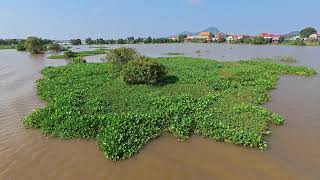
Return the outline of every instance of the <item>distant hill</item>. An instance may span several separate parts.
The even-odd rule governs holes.
[[[215,33],[221,32],[218,28],[214,27],[210,27],[201,31],[202,32],[211,32],[213,34],[217,34]]]
[[[189,31],[184,31],[178,34],[179,35],[192,35],[195,34]]]
[[[286,34],[283,35],[286,37],[292,37],[300,35],[300,31],[294,31],[290,32]]]
[[[201,31],[196,32],[184,31],[178,34],[179,35],[197,35],[201,32],[212,32],[210,33],[215,34],[219,32],[223,33],[217,28],[215,27],[210,27],[208,28],[207,28]]]

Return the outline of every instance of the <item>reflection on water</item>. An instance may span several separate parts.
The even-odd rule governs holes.
[[[320,179],[320,175],[318,171],[320,167],[320,131],[320,113],[319,109],[320,99],[320,75],[311,78],[286,76],[281,78],[278,88],[272,92],[273,101],[264,105],[286,118],[287,122],[284,126],[278,126],[272,127],[273,133],[266,138],[270,146],[268,150],[264,152],[224,143],[219,143],[196,136],[185,142],[179,142],[173,137],[166,135],[149,143],[138,155],[131,159],[115,163],[103,157],[102,153],[96,148],[96,141],[77,140],[65,141],[42,135],[38,130],[25,129],[21,124],[22,117],[36,108],[45,105],[38,98],[35,92],[34,81],[40,77],[39,71],[46,66],[58,66],[66,64],[66,60],[48,60],[45,55],[32,56],[27,53],[10,50],[0,50],[0,179],[69,179],[164,179],[181,180],[197,179]],[[189,56],[225,60],[235,60],[259,57],[290,56],[297,58],[298,64],[310,66],[320,71],[320,47],[262,46],[240,45],[188,44],[170,44],[158,45],[126,45],[135,48],[141,53],[153,57],[162,56],[162,52],[179,52]],[[103,55],[87,57],[88,62],[100,62]],[[80,46],[75,50],[90,49],[85,46]],[[112,49],[119,45],[108,46]]]

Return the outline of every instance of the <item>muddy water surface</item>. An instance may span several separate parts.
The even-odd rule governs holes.
[[[33,56],[13,50],[0,50],[0,179],[9,180],[30,179],[34,180],[53,179],[81,180],[94,179],[120,180],[131,179],[179,180],[244,179],[320,179],[320,92],[320,79],[319,75],[310,78],[291,76],[286,76],[281,78],[277,89],[271,92],[273,100],[265,105],[267,107],[286,118],[287,123],[282,126],[272,126],[273,133],[265,139],[269,142],[269,148],[264,152],[224,143],[218,143],[201,137],[195,136],[186,142],[179,142],[173,137],[166,135],[149,143],[138,155],[131,159],[115,163],[106,159],[98,149],[95,141],[74,140],[66,141],[44,136],[37,130],[25,129],[20,122],[23,116],[37,107],[45,106],[35,94],[34,81],[40,77],[39,71],[46,66],[57,66],[67,64],[65,60],[49,60],[44,56]],[[320,71],[320,47],[240,46],[201,44],[171,44],[169,45],[137,45],[133,46],[140,52],[150,56],[159,56],[164,52],[179,52],[196,57],[204,57],[225,60],[236,60],[256,57],[293,56],[298,59],[298,64],[310,66]],[[99,61],[102,56],[89,57],[88,61]],[[194,51],[201,50],[200,54]]]

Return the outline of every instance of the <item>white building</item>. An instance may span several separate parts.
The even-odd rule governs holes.
[[[309,39],[312,40],[320,40],[320,34],[313,34],[309,36]]]
[[[289,39],[291,41],[299,40],[303,39],[299,36],[295,36]]]

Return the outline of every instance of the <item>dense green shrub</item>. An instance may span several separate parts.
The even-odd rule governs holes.
[[[62,67],[48,67],[42,71],[43,77],[37,81],[37,92],[40,97],[48,102],[46,107],[38,109],[23,119],[24,126],[31,128],[39,128],[43,133],[67,139],[72,138],[97,138],[100,148],[109,159],[116,160],[126,159],[134,155],[149,141],[159,136],[164,132],[169,132],[181,140],[185,140],[195,133],[219,141],[223,141],[263,149],[268,145],[264,141],[264,136],[269,133],[268,127],[269,123],[278,124],[284,124],[284,119],[260,105],[269,100],[268,91],[276,87],[280,75],[289,74],[311,76],[317,74],[314,70],[304,67],[297,67],[260,60],[256,61],[222,62],[182,57],[174,58],[160,58],[154,60],[166,67],[168,75],[179,78],[174,84],[168,84],[161,86],[135,85],[128,85],[118,78],[120,73],[113,70],[114,66],[110,63],[72,63]]]
[[[49,44],[47,47],[48,50],[58,52],[63,50],[63,48],[60,44],[56,43],[51,43],[53,44]]]
[[[82,43],[83,42],[79,39],[71,39],[70,41],[71,45],[81,45]]]
[[[140,57],[135,60],[132,60],[127,63],[124,68],[123,68],[121,73],[124,81],[129,84],[156,84],[160,82],[164,79],[166,73],[165,71],[165,67],[162,65],[154,61],[149,58],[144,57]]]
[[[302,46],[305,46],[306,45],[305,41],[301,40],[302,39],[298,39],[291,42],[292,45]]]
[[[26,51],[27,49],[25,43],[21,41],[21,42],[18,43],[16,47],[17,51]]]
[[[25,43],[24,43],[27,50],[32,54],[43,54],[46,50],[45,41],[40,38],[34,37],[30,37],[26,39]]]
[[[64,57],[67,58],[71,58],[76,57],[76,53],[70,50],[65,52],[64,53]]]
[[[139,56],[135,50],[131,48],[124,47],[120,47],[122,48],[112,49],[108,51],[107,50],[106,61],[111,62],[116,65],[121,67],[127,63],[128,62],[135,59]]]
[[[72,63],[86,63],[86,60],[82,57],[76,57],[72,58]]]
[[[259,44],[257,45],[262,44],[267,44],[267,41],[262,37],[256,37],[252,39],[252,43],[255,44]]]

